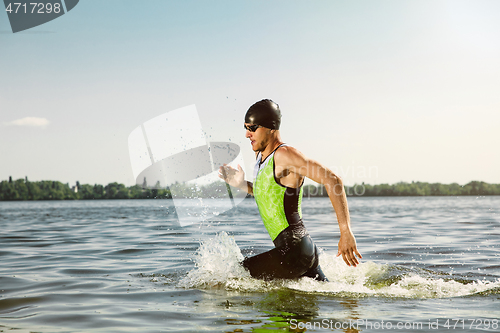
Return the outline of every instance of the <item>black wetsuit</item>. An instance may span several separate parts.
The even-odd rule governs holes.
[[[253,192],[262,218],[268,232],[275,245],[274,249],[258,255],[244,259],[243,266],[247,268],[253,277],[262,279],[311,277],[321,281],[327,281],[319,265],[318,251],[302,222],[301,211],[302,185],[297,188],[291,188],[282,185],[276,180],[274,166],[274,150],[265,160],[261,161],[262,154],[258,153],[254,176]]]

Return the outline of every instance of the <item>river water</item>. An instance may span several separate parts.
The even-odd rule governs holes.
[[[304,331],[323,332],[432,332],[443,331],[466,332],[500,332],[500,196],[485,197],[405,197],[349,198],[352,226],[363,259],[359,267],[348,267],[336,256],[339,233],[328,198],[303,198],[303,216],[308,230],[321,251],[320,263],[330,282],[317,282],[307,278],[296,280],[262,281],[251,278],[238,263],[244,256],[270,249],[272,244],[261,221],[254,200],[246,199],[234,209],[202,223],[179,226],[172,200],[128,200],[0,202],[0,332],[300,332]]]

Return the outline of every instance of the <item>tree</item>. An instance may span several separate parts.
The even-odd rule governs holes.
[[[77,195],[77,198],[80,199],[94,199],[95,197],[94,198],[93,186],[86,184],[82,185],[80,185]]]
[[[104,195],[104,187],[101,185],[95,184],[93,188],[93,195],[94,199],[102,199]]]
[[[23,179],[17,179],[14,184],[15,188],[19,195],[19,200],[28,200],[29,198],[29,193],[28,188],[25,183]]]
[[[26,185],[28,189],[29,195],[29,200],[40,200],[42,195],[42,193],[39,187],[37,182],[28,182]]]

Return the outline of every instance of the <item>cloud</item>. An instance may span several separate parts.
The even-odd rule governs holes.
[[[50,122],[46,119],[45,118],[31,117],[26,117],[20,119],[14,120],[10,122],[4,122],[3,124],[6,126],[19,126],[36,127],[40,127],[44,128],[49,125]]]

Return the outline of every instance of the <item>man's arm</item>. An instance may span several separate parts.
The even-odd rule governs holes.
[[[330,170],[319,163],[306,157],[296,149],[292,147],[286,147],[286,149],[281,149],[276,152],[276,160],[279,160],[279,164],[285,167],[290,174],[294,173],[303,177],[307,177],[316,182],[324,185],[336,214],[340,231],[340,239],[338,245],[338,256],[342,255],[344,261],[350,266],[355,266],[360,263],[356,257],[362,258],[361,254],[358,252],[355,238],[350,227],[350,219],[346,195],[341,178],[336,175]]]
[[[253,195],[253,183],[244,180],[245,174],[240,165],[238,165],[238,169],[235,169],[225,163],[224,165],[219,168],[219,178],[223,179],[227,183],[232,186],[240,189],[252,195]]]

